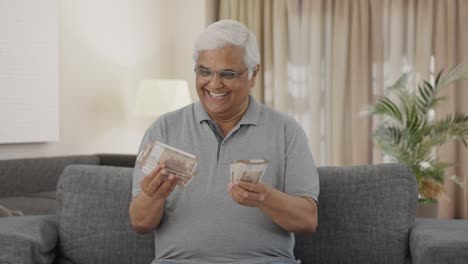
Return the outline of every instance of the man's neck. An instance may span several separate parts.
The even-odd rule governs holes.
[[[215,122],[217,123],[221,130],[223,134],[223,137],[226,137],[229,133],[237,124],[240,121],[247,110],[249,103],[249,99],[247,99],[246,102],[239,112],[235,114],[235,115],[228,118],[226,118],[212,117]]]

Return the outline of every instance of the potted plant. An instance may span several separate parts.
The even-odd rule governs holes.
[[[415,174],[419,190],[419,203],[435,203],[444,193],[443,183],[445,176],[444,169],[454,165],[439,160],[436,154],[436,148],[452,140],[460,140],[466,147],[468,136],[468,115],[461,113],[452,113],[442,118],[435,119],[436,106],[446,98],[438,95],[442,88],[455,81],[468,78],[468,65],[461,65],[446,71],[439,71],[433,83],[425,80],[413,85],[409,81],[411,73],[404,73],[395,84],[385,89],[385,94],[366,110],[367,114],[381,117],[381,122],[373,132],[372,136],[375,143],[382,151],[386,160],[401,163],[408,165]],[[456,176],[451,178],[457,180]]]

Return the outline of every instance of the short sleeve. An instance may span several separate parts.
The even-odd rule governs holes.
[[[285,172],[285,193],[296,196],[303,196],[312,198],[318,202],[319,190],[319,181],[318,174],[308,142],[307,137],[304,130],[298,125],[298,127],[292,135],[291,137],[287,138],[286,145],[286,153],[285,157],[286,161]]]
[[[149,127],[144,136],[140,144],[138,155],[145,149],[148,144],[156,140],[162,141],[163,135],[163,122],[159,119]],[[139,194],[141,190],[140,183],[146,175],[142,172],[140,168],[139,168],[136,163],[133,172],[132,199]]]

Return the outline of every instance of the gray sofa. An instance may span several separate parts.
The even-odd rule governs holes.
[[[468,228],[467,221],[419,219],[415,220],[415,213],[417,202],[417,190],[414,176],[406,167],[396,164],[386,164],[352,167],[319,167],[321,190],[319,201],[319,225],[316,233],[312,235],[296,235],[295,255],[303,264],[314,263],[461,263],[468,263]],[[131,197],[132,169],[107,166],[79,165],[70,165],[63,172],[58,183],[57,194],[57,215],[8,217],[0,220],[0,263],[123,263],[149,264],[154,256],[154,248],[155,240],[153,235],[138,235],[132,231],[128,214],[128,207]]]
[[[69,165],[74,164],[103,165],[112,166],[133,167],[136,155],[108,154],[97,154],[95,155],[81,155],[31,158],[0,160],[0,206],[16,211],[20,211],[22,214],[29,215],[55,214],[56,204],[56,189],[58,180],[64,168]]]

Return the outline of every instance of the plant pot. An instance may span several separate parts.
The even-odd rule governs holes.
[[[427,203],[419,202],[418,205],[416,213],[416,217],[421,218],[437,218],[438,208],[438,203]]]

